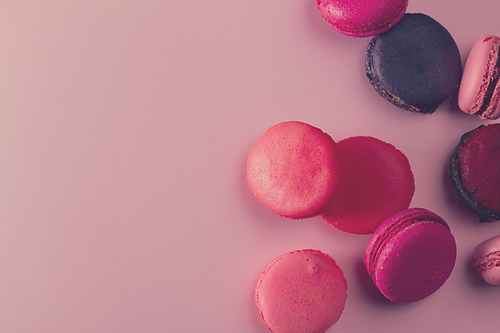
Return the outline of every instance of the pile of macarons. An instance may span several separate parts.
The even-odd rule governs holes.
[[[335,142],[330,135],[311,125],[297,121],[286,121],[270,127],[258,138],[248,154],[246,173],[250,190],[263,205],[280,216],[292,219],[303,219],[319,216],[338,229],[353,234],[372,234],[366,249],[364,265],[375,285],[388,300],[401,303],[416,302],[433,294],[446,282],[456,263],[457,247],[449,225],[442,217],[424,208],[409,208],[416,187],[408,158],[393,145],[373,137],[355,136]],[[431,114],[458,90],[458,103],[461,110],[484,119],[500,118],[500,37],[485,35],[476,42],[463,69],[458,47],[450,33],[439,23],[428,15],[406,13],[409,0],[316,0],[320,13],[335,30],[347,36],[371,38],[366,50],[365,69],[368,80],[379,94],[397,107],[416,113]],[[272,332],[300,332],[323,333],[339,319],[347,298],[347,283],[341,269],[332,257],[317,250],[305,249],[283,254],[271,262],[262,272],[255,289],[255,299],[263,321]],[[500,123],[480,127],[463,135],[450,159],[449,174],[457,199],[483,222],[500,221]],[[474,250],[474,264],[486,282],[500,286],[500,235],[483,242]]]

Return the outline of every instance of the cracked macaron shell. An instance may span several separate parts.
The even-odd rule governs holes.
[[[421,208],[411,208],[398,213],[385,220],[375,232],[369,242],[364,260],[365,266],[374,283],[385,297],[394,302],[403,303],[415,302],[427,297],[437,291],[448,279],[454,267],[456,259],[456,243],[447,223],[440,217],[431,211]]]
[[[449,166],[449,175],[455,191],[455,196],[460,203],[467,209],[478,216],[481,222],[492,222],[500,219],[500,124],[481,125],[475,129],[462,135],[459,142],[451,156]]]

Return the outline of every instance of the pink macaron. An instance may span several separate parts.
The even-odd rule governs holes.
[[[403,303],[415,302],[425,298],[437,291],[445,282],[453,270],[456,259],[456,244],[448,225],[441,217],[423,208],[413,208],[399,212],[385,220],[373,234],[367,247],[364,263],[370,276],[375,284],[385,297],[394,302]]]
[[[358,234],[364,234],[373,233],[380,224],[388,217],[400,211],[408,208],[415,190],[415,184],[413,174],[408,160],[404,154],[394,146],[376,138],[365,136],[355,136],[337,142],[340,160],[340,167],[342,174],[338,192],[331,204],[321,215],[323,219],[343,231]]]
[[[481,243],[477,246],[473,252],[473,264],[478,270],[481,275],[486,282],[492,285],[500,285],[500,236],[496,236],[485,241]]]
[[[317,6],[323,17],[333,28],[344,35],[356,37],[365,37],[378,35],[388,30],[398,22],[403,16],[408,5],[408,0],[317,0]]]
[[[308,249],[291,252],[280,256],[271,262],[263,271],[256,286],[255,295],[257,305],[266,326],[274,333],[287,333],[291,332],[312,333],[322,333],[337,322],[344,309],[347,296],[347,284],[342,271],[333,258],[317,250]]]
[[[470,53],[465,66],[461,83],[459,90],[458,101],[460,109],[466,113],[478,115],[481,119],[496,119],[500,117],[500,86],[499,82],[500,74],[500,59],[499,55],[500,41],[500,37],[489,35],[485,35],[478,40],[474,45]]]
[[[283,217],[298,219],[319,215],[330,203],[338,188],[340,177],[338,151],[335,142],[330,136],[319,129],[303,122],[289,121],[272,126],[259,138],[250,150],[247,161],[247,179],[249,187],[259,201],[272,211]]]

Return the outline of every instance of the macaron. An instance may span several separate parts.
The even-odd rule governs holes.
[[[362,37],[375,36],[388,30],[398,22],[403,16],[408,5],[408,0],[317,0],[317,6],[323,17],[335,30],[347,36]]]
[[[340,178],[339,159],[336,144],[330,136],[319,129],[303,122],[289,121],[277,124],[266,130],[264,134],[256,141],[249,153],[247,161],[247,178],[250,189],[259,201],[272,211],[281,216],[294,219],[300,219],[318,215],[329,205],[338,189]]]
[[[273,333],[287,333],[291,332],[312,333],[322,333],[337,322],[343,311],[347,296],[347,284],[342,271],[333,258],[317,250],[306,249],[291,252],[280,256],[271,262],[263,271],[256,286],[255,293],[256,302],[264,323]]]
[[[486,282],[492,285],[500,285],[500,236],[496,236],[489,239],[481,243],[474,249],[473,254],[473,264],[478,270],[481,275]]]
[[[500,37],[492,35],[485,35],[476,41],[470,53],[465,66],[458,96],[458,103],[461,110],[469,114],[477,115],[482,119],[496,119],[500,117],[500,86],[499,82],[500,74],[500,59],[499,55],[500,43]]]
[[[323,219],[343,231],[358,234],[366,234],[373,233],[380,224],[388,217],[400,211],[408,208],[412,199],[415,189],[414,177],[407,157],[394,146],[376,138],[367,136],[355,136],[337,142],[340,160],[340,167],[342,174],[338,192],[330,205],[321,215]]]
[[[429,16],[422,14],[405,14],[398,24],[386,32],[372,38],[367,48],[365,62],[366,74],[371,84],[380,95],[396,106],[408,111],[425,114],[431,114],[456,91],[460,83],[462,68],[459,50],[451,34],[439,23]]]
[[[455,192],[455,196],[460,203],[470,211],[478,216],[480,222],[492,222],[500,219],[500,124],[496,124],[482,125],[473,130],[462,135],[450,158],[449,167],[449,175]]]
[[[438,290],[445,282],[453,270],[456,259],[456,243],[448,225],[443,219],[431,211],[421,208],[413,208],[399,212],[385,220],[374,233],[369,241],[364,259],[365,266],[374,283],[385,297],[394,302],[403,303],[416,302],[429,296]]]

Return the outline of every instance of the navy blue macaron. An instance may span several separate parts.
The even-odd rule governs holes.
[[[399,23],[386,32],[372,38],[367,48],[365,63],[367,76],[372,85],[382,96],[395,105],[405,110],[426,114],[432,113],[457,90],[461,79],[462,67],[459,50],[452,36],[442,25],[432,18],[423,14],[405,14]]]

